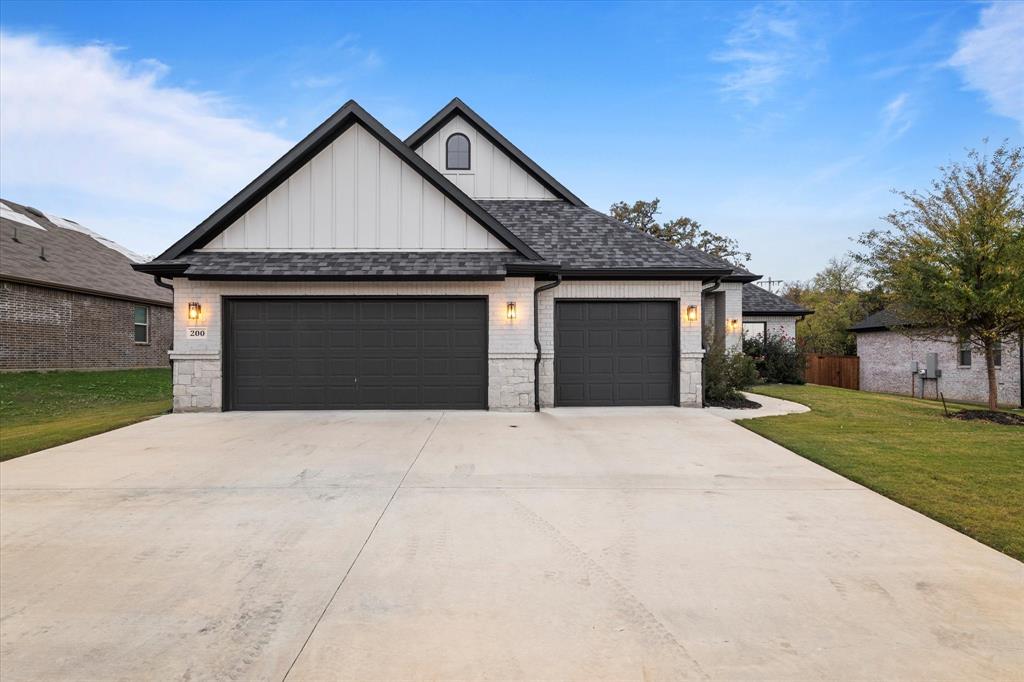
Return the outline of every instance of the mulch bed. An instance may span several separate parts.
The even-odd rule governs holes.
[[[967,421],[975,421],[973,420],[986,421],[1003,425],[1020,426],[1024,426],[1024,416],[1006,412],[1001,412],[986,410],[964,410],[951,414],[949,417]]]
[[[731,409],[753,409],[760,408],[761,404],[743,397],[727,400],[708,400],[704,403],[708,406],[721,407]]]

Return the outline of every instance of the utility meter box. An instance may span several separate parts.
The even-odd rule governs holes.
[[[938,354],[933,352],[926,354],[926,365],[925,378],[934,379],[941,377],[941,371],[938,367]]]
[[[916,375],[920,372],[920,363],[917,361],[913,361],[910,368],[912,373]]]

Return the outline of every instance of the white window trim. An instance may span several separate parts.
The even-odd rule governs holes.
[[[133,340],[136,345],[151,345],[151,332],[150,328],[151,316],[150,306],[138,304],[134,304],[133,307]],[[145,323],[139,323],[135,321],[135,311],[139,308],[145,309],[146,315],[146,319]],[[135,340],[135,332],[137,327],[144,326],[146,331],[146,337],[144,341]]]

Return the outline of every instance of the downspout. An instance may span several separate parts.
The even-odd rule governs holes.
[[[700,323],[701,341],[702,350],[707,350],[706,340],[704,337],[704,331],[705,327],[704,322],[703,306],[705,294],[714,292],[721,287],[722,277],[716,277],[712,286],[701,290],[701,297],[699,302],[701,309]],[[701,402],[703,406],[704,396],[703,391],[706,386],[705,368],[706,364],[706,356],[702,356],[701,361],[701,385],[702,389]]]
[[[173,292],[174,288],[172,285],[163,281],[160,275],[154,275],[153,278],[156,285],[170,290]],[[169,351],[173,351],[174,347],[174,333],[173,298],[172,301],[172,343]],[[169,365],[171,366],[172,376],[172,383],[173,381],[173,359],[169,359]]]
[[[539,381],[539,371],[541,360],[541,346],[539,334],[539,321],[538,306],[539,294],[544,291],[557,287],[562,281],[562,275],[557,273],[555,281],[535,288],[533,298],[533,317],[534,337],[536,353],[534,365],[534,374],[535,412],[540,412]]]

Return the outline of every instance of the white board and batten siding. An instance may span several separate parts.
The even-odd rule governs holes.
[[[557,197],[541,184],[518,163],[494,145],[463,118],[456,116],[414,150],[418,154],[455,184],[464,192],[474,199],[556,199]],[[450,135],[458,132],[466,135],[470,141],[470,169],[465,171],[455,171],[446,169],[446,143]]]
[[[374,251],[509,250],[496,237],[358,123],[350,127],[326,148],[200,250],[209,251]]]

